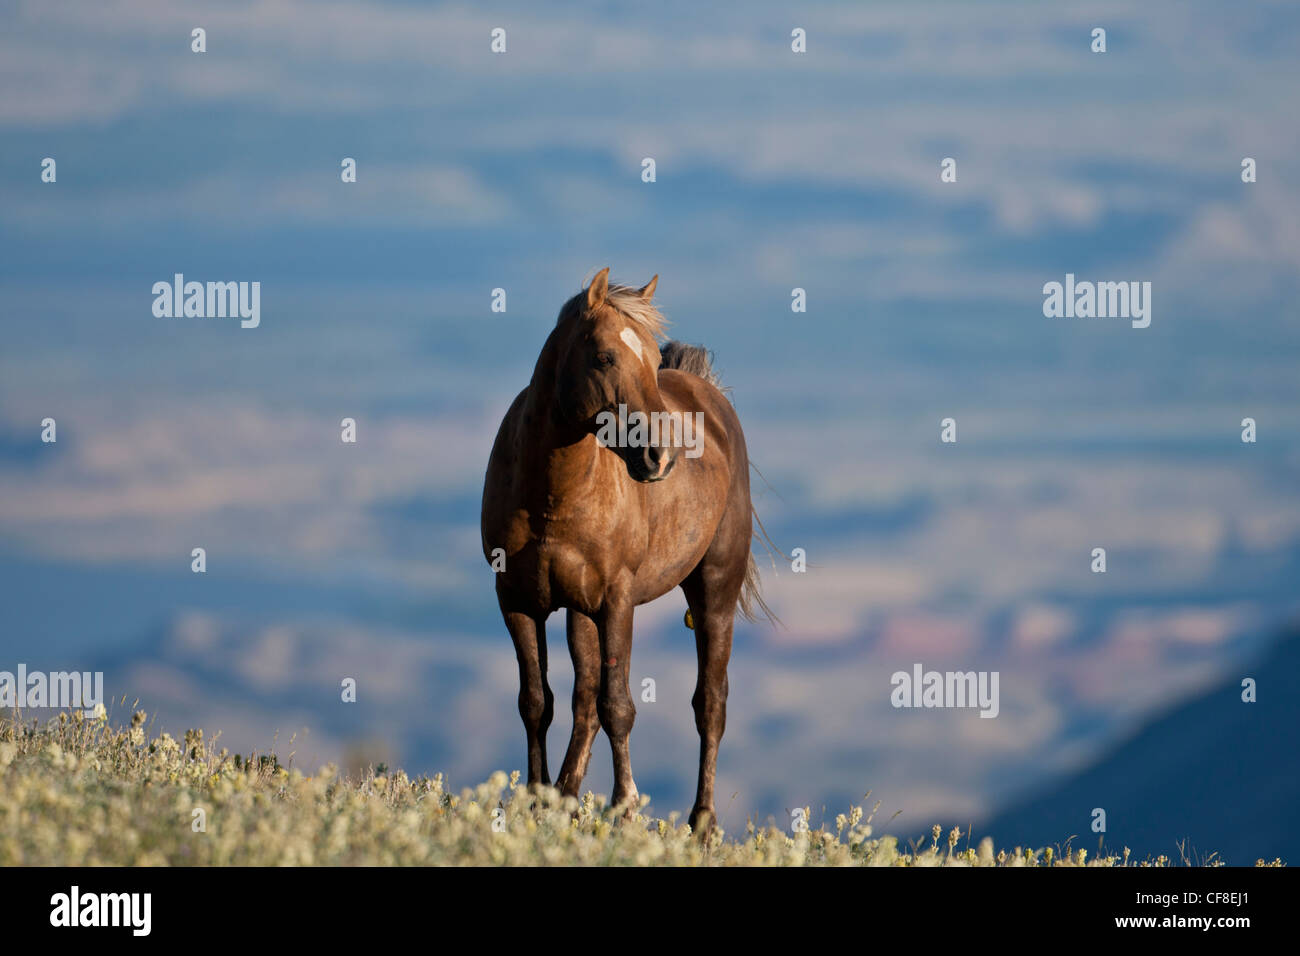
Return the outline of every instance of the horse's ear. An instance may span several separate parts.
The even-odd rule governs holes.
[[[587,290],[587,303],[589,308],[595,308],[606,300],[608,293],[608,280],[609,266],[599,272],[592,280]]]
[[[648,302],[652,299],[658,282],[658,275],[656,274],[645,286],[640,289],[638,293],[642,299]]]

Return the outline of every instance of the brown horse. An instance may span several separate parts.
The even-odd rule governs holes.
[[[670,341],[659,346],[665,320],[651,303],[658,276],[641,289],[608,284],[608,267],[564,305],[538,359],[529,386],[517,396],[501,424],[487,468],[482,511],[482,539],[485,555],[495,568],[498,601],[516,650],[520,679],[519,708],[527,735],[529,784],[549,784],[545,737],[553,715],[553,695],[547,681],[546,618],[552,611],[567,608],[567,640],[575,671],[572,733],[557,784],[564,795],[578,795],[598,726],[606,732],[614,754],[614,805],[634,810],[638,801],[627,741],[636,715],[628,680],[635,608],[681,586],[688,604],[696,638],[698,678],[692,702],[701,743],[697,792],[690,820],[694,833],[705,836],[714,828],[714,777],[728,694],[727,672],[736,609],[753,621],[756,607],[766,613],[750,548],[752,521],[746,444],[735,410],[719,388],[704,349]],[[620,443],[601,427],[617,415],[633,421],[670,420],[675,412],[684,426],[666,441],[630,430]],[[686,432],[691,422],[703,426],[692,448]]]

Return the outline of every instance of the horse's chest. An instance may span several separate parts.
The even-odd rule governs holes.
[[[645,546],[637,546],[638,535],[627,529],[583,521],[558,523],[549,526],[519,554],[516,564],[520,577],[519,583],[536,595],[547,611],[570,607],[592,612],[603,604],[607,593],[628,567],[629,558],[634,567],[639,562]]]
[[[539,544],[539,585],[548,592],[551,608],[568,607],[591,610],[598,608],[604,599],[606,571],[594,557],[583,552],[565,541],[543,539]]]

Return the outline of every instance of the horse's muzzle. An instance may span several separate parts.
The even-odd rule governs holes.
[[[630,474],[635,480],[643,482],[654,482],[664,480],[673,469],[677,457],[670,447],[646,446],[639,455],[630,455],[628,461]]]

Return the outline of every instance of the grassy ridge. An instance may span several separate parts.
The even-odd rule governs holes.
[[[625,823],[597,796],[565,800],[551,789],[535,795],[502,771],[474,789],[451,794],[440,775],[411,779],[402,771],[347,778],[330,766],[310,776],[284,766],[272,755],[246,757],[215,748],[198,730],[177,741],[166,733],[150,738],[142,711],[136,713],[130,727],[114,728],[105,717],[84,718],[78,710],[43,724],[0,719],[0,865],[433,865],[448,864],[997,866],[1124,865],[1128,856],[1088,859],[1085,851],[1024,850],[996,853],[987,838],[976,847],[964,844],[958,829],[945,836],[937,825],[925,847],[900,847],[893,836],[872,838],[871,813],[857,806],[819,828],[796,834],[751,824],[737,837],[717,833],[702,847],[674,813],[667,821],[638,814]],[[1164,857],[1141,865],[1167,865]]]

